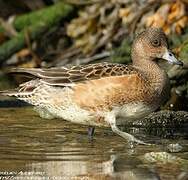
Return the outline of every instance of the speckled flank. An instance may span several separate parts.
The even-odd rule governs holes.
[[[84,84],[80,83],[74,86],[73,91],[74,89],[73,99],[80,107],[88,110],[99,111],[111,111],[114,106],[118,106],[137,100],[137,101],[141,101],[145,99],[145,94],[146,96],[147,89],[144,88],[144,83],[142,83],[142,79],[136,74],[132,74],[134,75],[130,75],[113,77],[104,78],[96,80],[92,80],[85,83]]]

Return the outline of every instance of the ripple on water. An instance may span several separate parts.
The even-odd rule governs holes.
[[[84,177],[94,179],[109,179],[114,178],[141,179],[155,179],[166,173],[157,170],[154,165],[146,164],[139,159],[144,153],[162,151],[167,150],[165,143],[166,144],[174,143],[174,140],[168,140],[157,138],[161,145],[153,146],[137,146],[133,149],[120,137],[116,136],[108,129],[97,128],[95,136],[93,141],[90,141],[87,136],[87,130],[85,126],[76,125],[62,120],[45,120],[40,118],[35,112],[31,110],[31,106],[26,108],[14,108],[0,109],[0,160],[0,171],[17,172],[17,177],[24,179],[30,171],[30,176],[35,177],[39,177],[43,176],[48,177]],[[182,147],[182,151],[180,151],[178,155],[182,158],[187,158],[187,140],[183,140],[178,142]],[[173,170],[170,174],[175,177],[179,175]],[[184,171],[177,167],[179,174],[184,173]]]

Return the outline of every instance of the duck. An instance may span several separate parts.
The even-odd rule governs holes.
[[[24,83],[20,84],[18,88],[11,90],[6,90],[1,92],[2,95],[13,96],[34,106],[35,106],[41,117],[50,119],[55,118],[60,118],[74,123],[86,125],[89,127],[110,127],[113,132],[129,142],[134,142],[140,144],[147,144],[143,141],[138,139],[131,134],[120,130],[118,126],[128,121],[134,121],[143,118],[156,110],[168,99],[170,91],[170,85],[168,76],[164,69],[158,64],[158,59],[163,59],[170,63],[182,66],[182,62],[176,58],[172,52],[168,48],[167,38],[162,29],[151,27],[146,29],[137,35],[132,44],[131,53],[132,64],[128,65],[122,64],[104,62],[100,63],[67,67],[39,68],[16,68],[11,71],[14,73],[32,76],[33,79]],[[93,133],[93,128],[90,132]]]

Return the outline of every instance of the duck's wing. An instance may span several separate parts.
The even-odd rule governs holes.
[[[47,69],[33,68],[27,69],[29,68],[18,68],[11,70],[11,73],[17,73],[25,75],[30,75],[40,79],[43,82],[49,85],[56,86],[70,86],[76,83],[82,82],[90,80],[99,79],[112,76],[119,76],[131,74],[137,73],[136,72],[134,67],[120,64],[110,63],[98,63],[96,64],[82,65],[78,66],[74,66],[67,68],[68,67],[51,68]]]

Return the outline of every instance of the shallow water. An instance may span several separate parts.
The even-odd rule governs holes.
[[[188,160],[188,141],[180,134],[181,139],[176,139],[172,140],[166,139],[159,139],[161,138],[137,133],[137,135],[142,137],[145,136],[158,144],[154,146],[148,146],[138,145],[133,147],[120,137],[112,133],[110,129],[96,128],[94,139],[90,141],[87,135],[87,127],[74,124],[59,119],[49,120],[42,119],[33,111],[32,107],[22,107],[20,108],[0,108],[0,169],[1,177],[20,179],[25,179],[29,177],[33,179],[115,179],[139,180],[154,179],[188,179],[188,166],[171,163],[155,163],[145,162],[142,160],[145,153],[167,151],[168,144],[177,142],[184,148],[178,152],[170,154],[183,158],[183,159]]]

